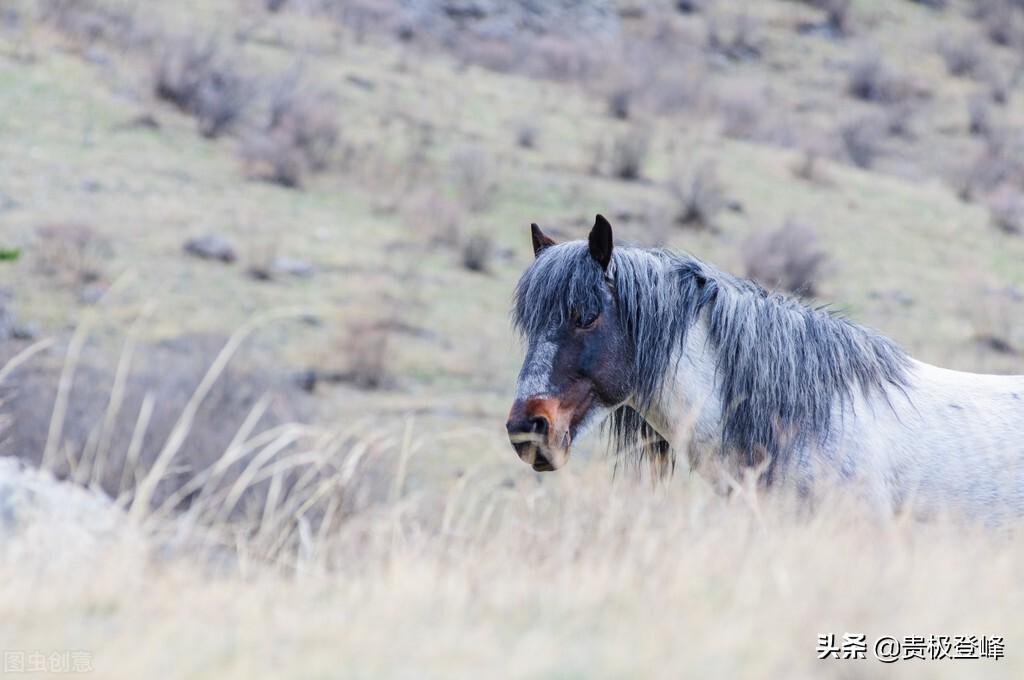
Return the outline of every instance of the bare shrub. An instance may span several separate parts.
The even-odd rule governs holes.
[[[852,0],[815,0],[815,4],[825,12],[825,25],[831,35],[837,37],[847,36],[852,32],[853,24],[853,15],[851,11]]]
[[[989,89],[989,96],[992,101],[1000,106],[1005,105],[1009,102],[1012,92],[1016,87],[1024,70],[1020,69],[1015,70],[1012,74],[1008,75],[993,67],[988,69],[985,76],[985,81]]]
[[[745,12],[741,12],[732,16],[730,30],[723,30],[721,26],[722,20],[713,16],[707,18],[706,46],[712,53],[720,55],[732,61],[750,61],[760,58],[762,50],[756,32],[756,22]]]
[[[461,199],[468,210],[475,213],[483,212],[492,205],[497,186],[491,158],[483,148],[476,146],[461,148],[453,154],[449,163],[450,170]]]
[[[37,242],[33,250],[36,266],[41,273],[62,285],[77,287],[101,281],[104,277],[104,262],[110,256],[112,247],[110,241],[98,234],[90,225],[72,222],[45,224],[37,229]]]
[[[464,212],[461,207],[434,188],[419,188],[402,201],[400,210],[403,221],[417,236],[424,238],[432,245],[437,245],[454,247],[463,241],[463,232]]]
[[[628,83],[621,83],[611,90],[607,97],[609,114],[613,117],[622,120],[627,120],[630,116],[631,107],[634,95],[634,90]]]
[[[852,0],[801,0],[806,4],[824,11],[824,23],[804,23],[797,26],[801,32],[821,34],[831,38],[842,38],[852,33],[853,27],[853,15],[851,11]]]
[[[303,83],[300,76],[287,77],[274,88],[271,98],[269,119],[267,129],[269,133],[286,137],[292,146],[301,152],[310,168],[315,171],[321,171],[327,168],[340,139],[340,131],[337,119],[337,99],[331,92],[311,88]]]
[[[677,225],[710,229],[716,228],[715,218],[727,206],[724,189],[718,177],[717,166],[711,161],[706,161],[689,169],[677,172],[668,183],[667,187],[674,203],[674,220]]]
[[[848,160],[858,167],[868,169],[872,167],[881,151],[881,144],[884,137],[885,122],[877,117],[869,115],[856,119],[841,126],[839,130],[839,135],[842,147]]]
[[[992,42],[998,45],[1008,47],[1018,47],[1024,44],[1024,18],[1020,4],[1010,0],[979,0],[972,7],[974,15],[981,23],[985,33]]]
[[[762,116],[765,109],[765,98],[759,93],[746,91],[727,95],[719,99],[717,103],[722,122],[722,134],[733,139],[754,140],[761,136],[762,130]]]
[[[992,114],[992,109],[986,97],[978,96],[971,96],[967,102],[968,124],[968,130],[970,134],[984,137],[988,137],[994,132],[994,126]]]
[[[1008,187],[1006,187],[990,200],[989,206],[992,224],[1004,233],[1018,235],[1024,233],[1024,195]]]
[[[527,71],[533,75],[561,81],[572,81],[584,78],[595,70],[597,63],[592,43],[585,40],[578,40],[566,35],[551,34],[540,36],[531,42],[526,52],[527,58],[525,62]]]
[[[660,72],[656,80],[645,89],[644,95],[654,109],[663,114],[676,113],[683,110],[701,110],[709,95],[708,76],[699,62],[691,61],[675,68]]]
[[[822,185],[829,184],[830,180],[825,170],[822,166],[821,158],[821,154],[817,151],[813,149],[805,149],[802,153],[798,162],[793,165],[793,172],[795,176],[806,181]]]
[[[292,144],[286,135],[268,134],[264,130],[248,134],[242,146],[241,154],[245,165],[246,175],[250,178],[275,184],[289,188],[298,188],[302,186],[307,166],[306,161],[301,151]]]
[[[808,297],[815,295],[816,288],[824,272],[829,259],[825,250],[820,246],[816,232],[807,226],[788,220],[778,229],[751,235],[742,246],[742,255],[747,276],[756,280],[769,289],[781,289]]]
[[[957,38],[945,37],[938,43],[938,51],[944,62],[948,73],[952,76],[973,78],[979,76],[982,72],[985,59],[977,42],[969,37]]]
[[[494,252],[493,240],[490,235],[484,232],[478,231],[470,235],[461,246],[461,260],[464,267],[468,270],[481,273],[485,273],[489,271]]]
[[[908,99],[894,104],[887,108],[883,114],[885,133],[891,136],[909,139],[914,138],[914,122],[919,110],[918,104],[913,100]]]
[[[850,65],[847,75],[847,90],[850,95],[862,100],[879,103],[893,103],[904,99],[910,95],[911,91],[910,83],[905,77],[894,72],[885,64],[877,52],[869,52],[861,55]]]
[[[337,120],[337,102],[332,93],[307,86],[298,71],[293,71],[273,84],[271,89],[268,118],[262,127],[252,130],[247,134],[242,147],[242,156],[250,177],[294,188],[300,187],[307,172],[326,171],[335,155],[342,135]]]
[[[990,145],[962,169],[955,173],[953,177],[953,184],[960,199],[969,202],[977,199],[982,195],[1013,179],[1019,171],[1018,163],[1006,157],[1002,151],[997,147]]]
[[[157,96],[196,118],[201,134],[208,137],[215,137],[228,130],[238,122],[251,101],[251,84],[241,73],[237,57],[226,55],[219,49],[215,38],[208,36],[167,39],[162,46],[156,59],[154,79],[154,89]]]
[[[64,34],[75,40],[87,44],[103,41],[122,47],[130,47],[138,32],[135,14],[131,7],[123,4],[115,5],[94,0],[41,0],[40,5],[40,19],[52,25]]]
[[[521,67],[525,56],[521,44],[495,39],[485,39],[473,36],[464,36],[460,39],[452,42],[451,46],[463,66],[474,64],[490,70],[503,73],[512,72]]]
[[[375,390],[393,387],[396,381],[391,369],[392,351],[391,345],[392,337],[388,324],[384,322],[354,324],[349,330],[341,347],[341,354],[345,359],[346,368],[332,377],[335,381],[348,383],[362,390]]]
[[[650,147],[650,138],[646,131],[638,127],[634,127],[616,137],[607,151],[603,147],[599,147],[599,156],[606,155],[607,173],[616,178],[627,181],[635,181],[642,178]],[[602,165],[600,157],[597,165]]]
[[[1005,287],[983,286],[971,295],[971,303],[962,307],[962,312],[969,321],[973,331],[973,339],[982,349],[999,354],[1017,356],[1024,352],[1024,326],[1018,321],[1024,317],[1024,295],[1016,287]]]

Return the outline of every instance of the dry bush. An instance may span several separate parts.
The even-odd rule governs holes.
[[[793,174],[799,178],[812,183],[825,184],[829,181],[821,165],[821,154],[812,149],[805,149],[801,154],[799,161],[793,165]]]
[[[972,12],[975,18],[981,23],[987,37],[996,45],[1014,48],[1024,45],[1024,7],[1014,0],[977,0],[972,6]]]
[[[606,175],[626,181],[636,181],[642,179],[650,147],[650,138],[648,132],[637,125],[628,129],[611,140],[610,145],[606,142],[598,143],[595,148],[595,155],[593,168],[596,173]]]
[[[778,229],[751,235],[744,243],[741,251],[747,277],[752,278],[770,289],[782,289],[803,296],[814,296],[829,260],[826,251],[820,246],[816,232],[807,226],[788,220]]]
[[[953,184],[961,200],[969,202],[977,199],[981,196],[1014,179],[1020,171],[1019,162],[1006,156],[1003,150],[996,145],[990,144],[974,159],[954,175]]]
[[[551,34],[540,36],[530,42],[526,51],[525,70],[531,75],[565,82],[581,80],[598,71],[599,64],[601,60],[599,52],[595,52],[591,41],[577,39],[567,35]]]
[[[706,161],[690,168],[677,171],[667,185],[668,190],[673,200],[673,222],[682,226],[709,229],[716,229],[716,217],[726,206],[725,191],[718,177],[717,166],[711,161]]]
[[[755,140],[762,136],[764,127],[762,121],[763,114],[766,110],[766,99],[761,92],[743,91],[729,94],[718,99],[717,108],[722,121],[722,134],[730,138],[744,140]]]
[[[299,74],[292,73],[277,81],[271,88],[268,119],[262,127],[250,131],[246,136],[241,152],[250,177],[294,188],[300,187],[306,174],[326,170],[335,156],[341,139],[336,99],[331,93],[313,88],[305,84]]]
[[[392,388],[397,382],[391,367],[392,357],[392,334],[387,323],[377,321],[373,322],[354,324],[349,330],[340,348],[346,367],[332,377],[333,381],[344,382],[363,390],[376,390]]]
[[[889,107],[883,112],[885,133],[889,136],[910,139],[915,138],[914,123],[920,109],[918,103],[913,100],[904,100]]]
[[[461,245],[461,263],[467,270],[480,273],[489,273],[494,253],[494,245],[492,237],[484,232],[478,231],[469,235]]]
[[[810,4],[822,10],[825,14],[824,28],[831,37],[838,38],[850,35],[853,30],[852,0],[805,0]]]
[[[974,78],[983,75],[986,59],[977,41],[969,37],[956,38],[947,36],[939,41],[937,49],[945,64],[948,74],[959,77]]]
[[[824,13],[824,21],[819,24],[803,23],[797,27],[801,32],[821,34],[831,38],[843,38],[853,33],[853,17],[851,0],[799,0],[804,3],[820,10]]]
[[[873,166],[879,155],[887,126],[885,121],[874,115],[868,115],[849,122],[841,126],[838,132],[846,158],[859,168],[869,169]]]
[[[310,168],[315,171],[322,171],[327,167],[340,139],[337,98],[330,92],[310,87],[302,82],[299,75],[286,78],[277,84],[271,95],[270,110],[267,132],[272,135],[281,135],[290,140],[291,145],[301,152]]]
[[[480,38],[470,35],[460,35],[459,39],[451,41],[450,46],[464,67],[471,64],[501,73],[507,73],[512,72],[522,67],[525,56],[524,47],[521,43],[516,43],[495,39]]]
[[[455,152],[449,162],[449,168],[459,195],[464,205],[470,212],[477,213],[485,211],[492,205],[497,189],[497,182],[492,159],[485,149],[478,146],[467,146]]]
[[[91,226],[80,223],[69,222],[45,224],[37,229],[37,240],[33,252],[36,266],[41,273],[62,285],[73,287],[79,287],[98,282],[105,278],[105,262],[112,254],[112,245],[109,240],[97,233]]]
[[[677,114],[684,111],[701,111],[710,97],[709,77],[701,61],[690,59],[675,68],[658,70],[656,79],[645,87],[642,98],[650,103],[651,108],[662,114]]]
[[[1024,75],[1024,69],[1019,68],[1008,74],[1001,71],[997,67],[993,67],[986,70],[984,80],[989,90],[989,97],[996,104],[1001,106],[1009,103],[1012,92],[1019,84],[1021,76]]]
[[[40,19],[50,24],[67,36],[86,45],[96,42],[105,42],[124,48],[132,47],[143,37],[139,28],[134,8],[130,5],[112,3],[95,0],[41,0],[40,5]]]
[[[425,239],[429,244],[454,247],[463,241],[463,226],[465,219],[464,209],[434,188],[422,187],[413,192],[401,202],[400,211],[403,221],[419,239]]]
[[[288,137],[283,135],[269,135],[261,133],[250,133],[246,138],[241,149],[241,153],[245,166],[246,175],[250,178],[275,184],[289,188],[301,188],[307,169],[306,159],[300,150],[293,145]]]
[[[978,95],[967,98],[968,130],[970,134],[987,138],[991,136],[995,129],[993,118],[992,108],[987,97]]]
[[[990,200],[989,205],[992,224],[1004,233],[1016,235],[1024,234],[1024,195],[1010,188],[1006,187]]]
[[[973,341],[986,350],[999,354],[1017,356],[1024,352],[1024,323],[1020,323],[1024,316],[1024,293],[1013,287],[996,287],[986,286],[972,292],[970,304],[963,305],[962,312],[971,324]]]
[[[242,74],[237,56],[224,53],[213,36],[199,37],[188,36],[180,38],[169,38],[160,46],[154,67],[154,91],[157,96],[196,118],[202,135],[215,138],[237,124],[252,101],[251,82]]]
[[[623,81],[614,86],[607,96],[607,103],[609,115],[620,120],[625,120],[629,119],[634,99],[636,95],[635,88],[632,83]]]
[[[762,52],[760,41],[757,35],[757,24],[745,11],[731,16],[729,30],[723,30],[721,26],[724,21],[714,16],[709,16],[706,23],[706,46],[708,50],[731,61],[749,61],[759,59]]]
[[[865,101],[887,104],[898,102],[907,98],[911,93],[911,86],[907,79],[887,66],[878,52],[873,51],[861,54],[849,67],[847,74],[847,91],[852,96]]]

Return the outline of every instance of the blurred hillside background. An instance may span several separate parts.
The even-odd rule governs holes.
[[[343,518],[417,491],[447,497],[486,478],[488,490],[567,484],[564,479],[540,480],[514,457],[503,428],[522,352],[507,320],[512,287],[532,258],[527,226],[535,221],[558,239],[583,238],[597,211],[609,217],[620,241],[684,249],[725,269],[833,308],[887,334],[923,361],[969,371],[1024,373],[1024,3],[1019,0],[633,0],[179,0],[0,0],[0,275],[0,364],[18,358],[3,374],[1,451],[108,494],[126,508],[186,512],[207,495],[209,478],[223,485],[216,517],[268,518],[271,501],[317,487],[322,460],[307,480],[303,461],[282,479],[258,467],[312,451],[345,452],[327,478],[353,474],[352,451],[367,451],[359,494],[319,508],[311,530],[292,505],[258,550],[263,556],[307,550],[309,532],[328,534]],[[226,453],[257,464],[252,479],[237,465],[195,481]],[[600,442],[576,451],[571,468],[590,453],[604,476]],[[471,517],[491,512],[481,499]]]

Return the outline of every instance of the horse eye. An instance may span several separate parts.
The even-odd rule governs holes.
[[[583,329],[587,329],[594,325],[599,315],[597,312],[589,312],[581,314],[579,311],[573,311],[573,321],[576,328]]]

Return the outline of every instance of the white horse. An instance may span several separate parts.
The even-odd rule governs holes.
[[[572,442],[590,427],[605,421],[617,447],[669,470],[678,452],[719,490],[728,491],[752,469],[766,485],[785,484],[810,495],[826,481],[853,485],[881,509],[926,511],[965,510],[972,514],[1024,513],[1024,376],[979,375],[943,369],[912,359],[888,339],[868,329],[724,273],[692,257],[659,250],[614,247],[610,225],[599,215],[588,240],[556,244],[533,225],[535,260],[517,285],[514,321],[529,343],[507,429],[518,455],[537,470],[555,470],[566,463]]]

